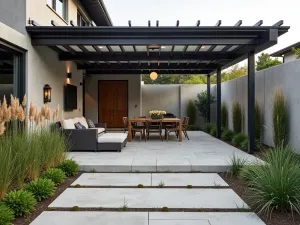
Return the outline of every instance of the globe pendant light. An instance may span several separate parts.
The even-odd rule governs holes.
[[[158,76],[158,74],[157,73],[153,71],[153,72],[150,73],[150,76],[151,80],[156,80]]]

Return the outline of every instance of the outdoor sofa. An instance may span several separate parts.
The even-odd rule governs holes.
[[[91,121],[87,120],[83,117],[77,117],[72,119],[64,120],[63,123],[59,122],[56,123],[57,128],[61,129],[66,138],[70,144],[70,151],[116,151],[120,152],[126,146],[127,142],[127,134],[121,133],[106,133],[106,123],[96,123],[98,124],[91,123],[95,127],[90,127]],[[78,128],[78,123],[84,126],[84,128]]]

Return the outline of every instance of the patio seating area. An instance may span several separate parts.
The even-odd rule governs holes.
[[[161,142],[157,134],[153,135],[147,142],[139,142],[138,134],[133,141],[128,143],[121,153],[115,152],[103,152],[99,153],[89,152],[72,152],[67,157],[72,158],[78,162],[80,166],[80,170],[87,172],[93,171],[100,172],[190,172],[194,171],[201,172],[225,172],[229,170],[230,166],[229,161],[233,154],[240,158],[247,159],[250,163],[258,159],[252,155],[250,155],[232,146],[201,131],[188,131],[190,140],[184,138],[183,142],[179,142],[175,135],[171,135],[168,142]]]

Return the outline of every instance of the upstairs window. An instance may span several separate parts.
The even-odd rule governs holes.
[[[64,19],[67,20],[67,0],[47,0],[47,2],[48,6],[50,6],[54,11],[55,9],[56,13]]]
[[[89,24],[88,20],[85,19],[80,12],[77,12],[77,26],[89,26]]]

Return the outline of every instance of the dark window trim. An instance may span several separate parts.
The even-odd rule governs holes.
[[[48,6],[54,11],[56,11],[54,12],[66,22],[67,20],[68,22],[68,0],[63,0],[63,15],[59,15],[59,14],[56,10],[56,0],[51,0],[52,4],[53,5],[49,5],[47,2],[47,6]]]
[[[24,99],[23,98],[26,93],[26,51],[8,43],[1,41],[0,42],[0,47],[13,54],[14,58],[13,77],[14,83],[13,81],[14,87],[14,91],[13,95],[20,99]]]
[[[77,11],[77,26],[82,26],[82,19],[86,24],[86,26],[90,26],[90,22],[78,8]],[[80,21],[78,21],[78,20],[78,15],[80,19]]]

